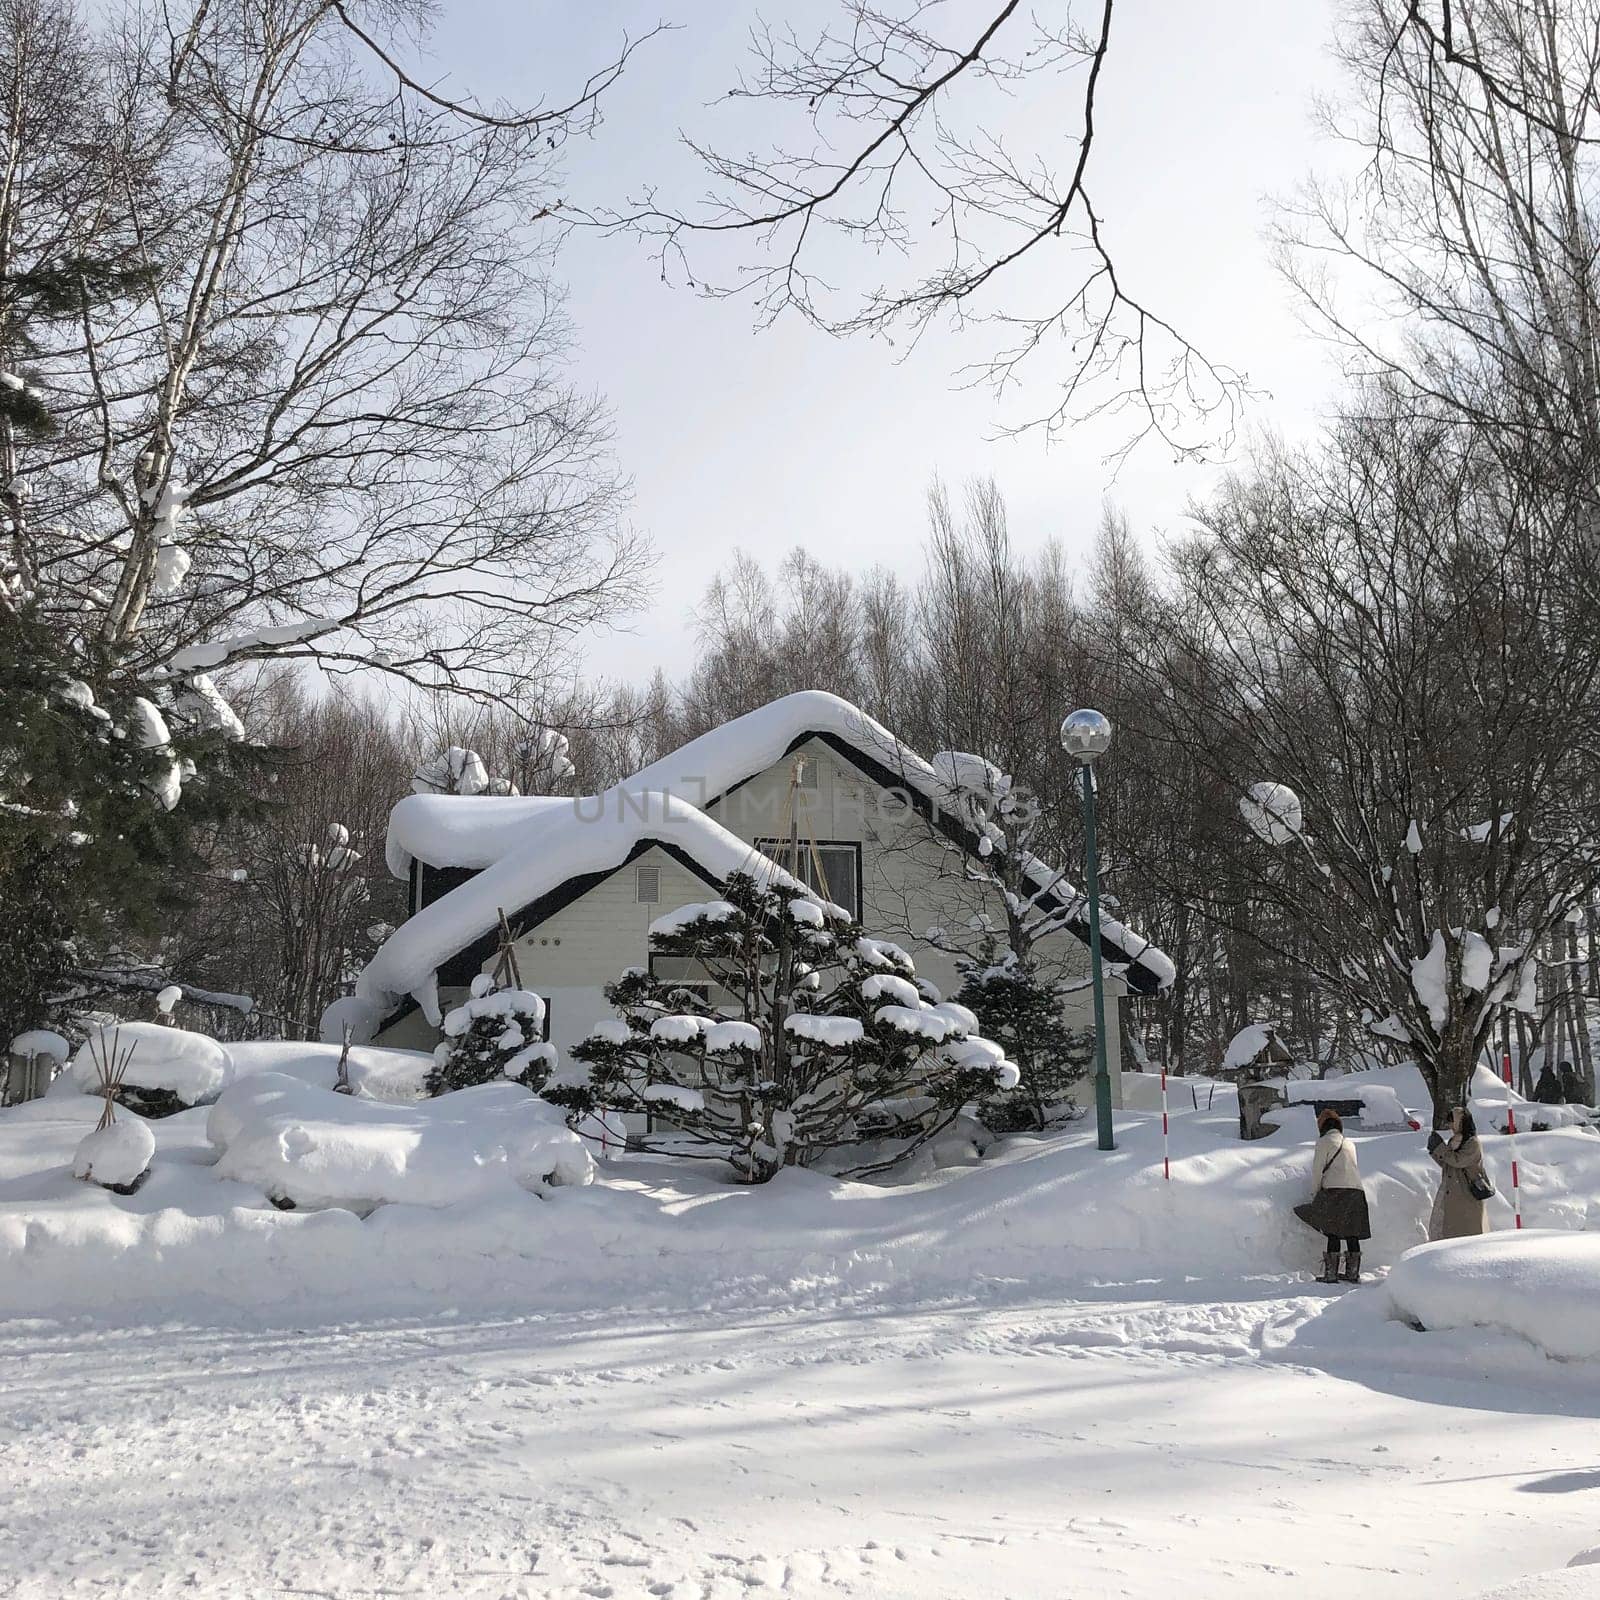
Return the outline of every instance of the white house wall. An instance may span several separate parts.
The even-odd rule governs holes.
[[[801,838],[861,844],[863,920],[869,932],[904,944],[917,962],[918,972],[953,997],[961,982],[952,958],[920,937],[930,927],[959,930],[987,898],[991,916],[1004,924],[999,898],[959,879],[960,854],[936,841],[922,816],[882,790],[819,741],[812,740],[801,751],[813,764],[814,784],[799,791]],[[548,998],[552,1041],[563,1054],[611,1012],[601,990],[627,967],[648,962],[648,924],[667,910],[714,897],[715,891],[666,852],[652,848],[546,919],[516,944],[523,984]],[[746,841],[787,837],[786,805],[793,759],[788,758],[704,808],[728,830]],[[1075,937],[1060,932],[1041,942],[1040,954],[1067,976],[1084,980],[1064,1011],[1071,1027],[1092,1028],[1087,952]],[[382,1033],[383,1043],[430,1049],[440,1035],[415,1011]],[[1120,1061],[1117,1004],[1124,987],[1115,981],[1107,985],[1107,1044],[1116,1102],[1120,1104]],[[655,905],[636,902],[636,867],[660,868],[660,899]],[[463,998],[462,990],[440,989],[445,1010]],[[683,797],[698,805],[705,797],[690,792]]]
[[[870,933],[902,942],[915,959],[919,972],[952,998],[961,981],[953,958],[921,937],[929,928],[942,928],[947,942],[979,911],[986,909],[999,928],[1004,926],[1004,906],[995,892],[960,878],[962,852],[935,839],[924,816],[867,778],[820,740],[812,740],[795,752],[808,762],[808,785],[795,791],[801,838],[862,845],[862,920]],[[751,841],[788,837],[788,798],[794,761],[793,755],[704,808],[735,836]],[[1083,979],[1083,989],[1064,1007],[1069,1026],[1090,1030],[1093,1019],[1087,950],[1073,935],[1061,931],[1040,941],[1039,956],[1066,977]],[[1107,986],[1108,1063],[1120,1105],[1120,1059],[1117,1005],[1125,986],[1115,981]],[[957,937],[962,946],[976,947],[977,934]]]
[[[661,849],[652,849],[623,867],[541,923],[516,943],[517,958],[524,985],[545,997],[550,1009],[550,1039],[563,1054],[591,1031],[594,1023],[613,1014],[603,997],[603,985],[616,979],[625,968],[648,963],[648,924],[671,908],[715,898],[715,890]],[[640,904],[636,898],[637,870],[640,866],[660,869],[660,901]]]

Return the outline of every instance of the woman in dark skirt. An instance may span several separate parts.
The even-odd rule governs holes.
[[[1319,1137],[1313,1157],[1313,1199],[1294,1208],[1297,1216],[1325,1236],[1326,1245],[1320,1282],[1360,1282],[1361,1242],[1371,1236],[1368,1204],[1359,1171],[1354,1147],[1344,1134],[1340,1117],[1331,1109],[1325,1109],[1318,1118]],[[1344,1254],[1342,1275],[1340,1271],[1341,1240]]]

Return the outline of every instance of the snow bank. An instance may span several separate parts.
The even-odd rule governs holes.
[[[113,1023],[97,1030],[75,1055],[68,1071],[58,1082],[87,1095],[99,1093],[99,1068],[96,1056],[110,1060],[132,1051],[123,1079],[126,1088],[169,1092],[190,1107],[214,1100],[233,1076],[230,1052],[209,1036],[165,1024],[136,1021]]]
[[[496,1309],[658,1307],[717,1302],[732,1289],[786,1299],[808,1283],[868,1294],[970,1295],[991,1279],[1024,1280],[1043,1293],[1077,1294],[1085,1284],[1310,1272],[1322,1243],[1289,1209],[1307,1194],[1314,1129],[1309,1108],[1289,1108],[1276,1135],[1242,1144],[1231,1099],[1209,1114],[1173,1105],[1171,1183],[1162,1180],[1160,1114],[1118,1112],[1116,1151],[1098,1152],[1091,1118],[1059,1135],[1005,1140],[978,1166],[936,1171],[933,1158],[891,1186],[844,1182],[795,1169],[758,1188],[732,1184],[720,1164],[614,1154],[591,1185],[525,1193],[507,1161],[459,1186],[482,1188],[450,1204],[460,1178],[436,1181],[421,1130],[451,1105],[538,1104],[518,1086],[496,1083],[406,1108],[326,1093],[337,1049],[297,1045],[325,1087],[260,1071],[243,1073],[214,1107],[152,1122],[158,1150],[147,1182],[129,1198],[71,1180],[72,1154],[99,1114],[96,1100],[71,1094],[0,1111],[0,1315],[231,1316],[302,1321],[350,1315],[411,1314],[454,1304]],[[1438,1175],[1417,1134],[1355,1134],[1376,1229],[1367,1260],[1382,1268],[1422,1241]],[[1600,1139],[1574,1130],[1518,1137],[1525,1211],[1533,1227],[1600,1231]],[[396,1199],[359,1220],[357,1208],[277,1211],[267,1191],[302,1179],[322,1161],[337,1172],[342,1194],[379,1188],[370,1174],[394,1175]],[[247,1124],[261,1131],[256,1155],[225,1166],[205,1133],[209,1120],[221,1146],[237,1145]],[[486,1113],[454,1140],[507,1144],[506,1112]],[[1504,1192],[1507,1140],[1489,1134],[1485,1153]],[[1510,1227],[1504,1194],[1489,1203],[1493,1226]],[[1427,1342],[1378,1315],[1387,1337]],[[304,1147],[280,1137],[303,1125],[313,1134]]]
[[[1271,1080],[1290,1105],[1352,1100],[1360,1102],[1362,1126],[1370,1131],[1399,1131],[1409,1129],[1413,1120],[1426,1125],[1427,1115],[1414,1116],[1393,1087],[1370,1079],[1366,1074],[1352,1074],[1341,1077],[1319,1080]],[[1429,1102],[1424,1097],[1423,1110],[1427,1109]]]
[[[1322,1080],[1325,1087],[1343,1095],[1347,1085],[1386,1085],[1394,1090],[1401,1101],[1425,1123],[1430,1120],[1431,1098],[1416,1064],[1409,1062],[1393,1067],[1382,1067]],[[1502,1079],[1486,1065],[1480,1064],[1475,1070],[1469,1089],[1470,1106],[1481,1130],[1506,1131],[1507,1088]],[[1543,1129],[1592,1127],[1592,1118],[1576,1107],[1540,1105],[1513,1090],[1510,1096],[1519,1131],[1530,1131],[1537,1125]]]
[[[220,1152],[217,1175],[257,1186],[269,1197],[305,1209],[342,1205],[365,1211],[382,1202],[441,1207],[488,1197],[510,1185],[541,1192],[551,1184],[585,1184],[593,1178],[593,1162],[581,1140],[565,1127],[563,1112],[515,1085],[497,1082],[462,1090],[407,1107],[382,1105],[308,1085],[295,1079],[263,1072],[226,1090],[208,1116],[207,1136]]]
[[[1425,1329],[1489,1328],[1516,1333],[1558,1360],[1600,1360],[1600,1234],[1564,1232],[1548,1229],[1431,1243],[1409,1252],[1394,1266],[1383,1287],[1395,1315]]]
[[[1583,1564],[1556,1571],[1532,1575],[1478,1594],[1474,1600],[1600,1600],[1600,1566]]]
[[[1174,1113],[1200,1111],[1237,1113],[1237,1087],[1234,1083],[1199,1075],[1169,1075],[1167,1087],[1168,1103]],[[1159,1072],[1139,1072],[1125,1066],[1119,1079],[1124,1104],[1128,1110],[1159,1111],[1162,1103],[1161,1078]]]

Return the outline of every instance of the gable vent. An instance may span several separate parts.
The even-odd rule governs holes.
[[[636,870],[636,902],[643,904],[657,904],[660,899],[660,874],[661,870],[659,866],[638,866]]]

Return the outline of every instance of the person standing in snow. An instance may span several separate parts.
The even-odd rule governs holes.
[[[1339,1115],[1329,1107],[1317,1119],[1319,1138],[1312,1157],[1313,1199],[1294,1208],[1297,1216],[1326,1236],[1320,1283],[1360,1281],[1361,1243],[1371,1236],[1368,1202],[1361,1179],[1354,1147],[1345,1135]],[[1344,1254],[1342,1274],[1340,1268],[1341,1240]]]
[[[1584,1105],[1585,1101],[1582,1082],[1572,1064],[1563,1062],[1560,1071],[1561,1097],[1563,1102],[1569,1105]]]
[[[1563,1100],[1563,1088],[1555,1070],[1547,1060],[1543,1065],[1532,1097],[1535,1102],[1548,1105],[1561,1104]]]
[[[1452,1116],[1451,1135],[1447,1138],[1436,1129],[1429,1137],[1429,1153],[1441,1170],[1441,1179],[1429,1221],[1428,1236],[1430,1241],[1478,1235],[1488,1231],[1486,1199],[1493,1191],[1484,1168],[1482,1148],[1473,1117],[1467,1108],[1458,1106]]]

